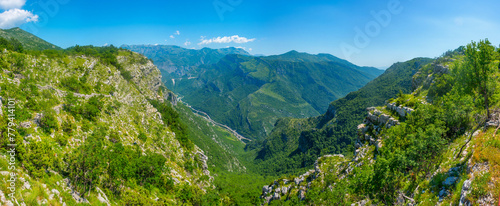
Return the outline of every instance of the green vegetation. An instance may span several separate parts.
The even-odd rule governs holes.
[[[327,112],[320,116],[307,119],[283,119],[278,121],[269,137],[263,142],[261,147],[257,147],[258,154],[256,163],[262,167],[261,171],[267,174],[285,173],[301,171],[304,168],[310,167],[320,155],[335,153],[352,154],[353,150],[352,144],[357,133],[357,125],[361,123],[366,116],[366,108],[373,106],[380,106],[384,104],[387,99],[396,96],[400,91],[407,93],[411,91],[412,81],[412,76],[421,68],[433,60],[420,57],[403,63],[397,63],[387,69],[385,73],[375,79],[357,91],[350,93],[345,97],[332,102]]]
[[[330,55],[311,55],[304,53],[290,52],[279,56],[261,57],[252,57],[232,54],[224,57],[216,64],[199,66],[189,74],[175,79],[175,84],[169,89],[183,96],[183,100],[195,108],[205,112],[210,115],[213,119],[234,129],[244,136],[253,140],[262,139],[270,134],[278,117],[289,117],[302,118],[316,116],[326,111],[329,103],[334,100],[342,97],[348,93],[358,89],[381,73],[374,72],[373,68],[365,68],[359,67]],[[169,78],[163,81],[172,82]],[[293,54],[293,57],[285,57]]]
[[[52,44],[29,33],[21,29],[16,27],[16,28],[7,29],[3,30],[0,30],[0,37],[6,39],[15,39],[16,41],[21,43],[25,49],[30,50],[46,50],[50,49],[61,50],[61,48]]]
[[[160,112],[163,122],[170,127],[172,131],[176,133],[176,138],[180,143],[183,147],[189,150],[193,150],[194,146],[194,144],[189,140],[188,135],[188,131],[186,125],[180,120],[179,115],[175,110],[170,103],[171,102],[161,102],[158,100],[150,100],[150,103]]]
[[[500,93],[498,81],[500,56],[487,40],[451,51],[434,60],[422,58],[396,64],[361,89],[331,103],[314,94],[336,96],[361,86],[353,81],[367,81],[377,75],[377,70],[355,66],[326,54],[310,55],[296,52],[261,58],[236,55],[219,54],[213,65],[197,65],[178,74],[197,74],[196,78],[175,82],[178,88],[197,88],[190,97],[200,107],[216,105],[211,112],[225,111],[219,118],[227,114],[226,125],[243,125],[239,130],[271,132],[267,139],[251,141],[245,145],[229,132],[193,112],[159,81],[160,71],[146,58],[135,53],[114,47],[75,46],[66,50],[48,49],[36,52],[21,40],[8,37],[0,40],[0,48],[7,50],[0,53],[0,95],[4,106],[0,118],[0,154],[5,157],[15,148],[16,170],[3,170],[17,174],[15,198],[29,205],[79,205],[78,196],[93,205],[130,205],[261,205],[262,186],[273,186],[271,195],[281,195],[269,205],[348,205],[362,201],[366,205],[418,204],[423,205],[457,205],[464,200],[476,204],[492,196],[495,206],[500,189],[500,144],[496,127],[484,127],[486,121],[494,125],[500,106]],[[356,138],[358,126],[366,116],[366,107],[376,106],[381,114],[370,113],[378,118],[390,116],[399,123],[391,126],[365,123],[367,136]],[[394,103],[398,106],[411,107],[403,117],[383,104]],[[297,116],[309,116],[322,110],[327,112],[319,117],[299,119],[290,114],[304,112]],[[15,111],[5,109],[6,99],[15,99]],[[0,168],[9,168],[11,159],[0,157]],[[327,78],[342,76],[344,82],[326,82]],[[7,194],[9,181],[0,184],[0,190]],[[199,56],[181,60],[194,65]],[[289,117],[272,120],[275,114]],[[342,152],[346,157],[338,155],[320,156]],[[462,189],[469,191],[462,199]],[[286,187],[288,192],[275,192]],[[296,176],[308,170],[300,179]],[[16,114],[9,119],[8,112]],[[176,105],[164,100],[165,96]]]
[[[141,186],[147,189],[151,189],[155,187],[165,190],[170,190],[174,187],[171,179],[161,174],[169,170],[163,167],[166,161],[164,156],[147,151],[145,156],[138,147],[124,146],[120,143],[113,144],[110,142],[105,141],[106,128],[100,127],[89,137],[83,145],[75,149],[76,152],[68,157],[68,162],[70,166],[68,170],[69,176],[74,177],[73,182],[82,194],[98,186],[106,188],[115,194],[121,194],[124,186],[132,187]],[[107,178],[102,178],[104,173]]]
[[[485,77],[472,80],[475,84],[463,80],[478,71],[473,66],[477,54],[488,54],[478,59],[490,68],[498,68],[499,57],[491,52],[495,49],[485,41],[481,41],[476,49],[473,42],[466,47],[447,53],[430,64],[424,65],[413,78],[415,90],[410,94],[399,93],[389,100],[403,106],[410,106],[415,110],[403,118],[399,118],[399,125],[388,128],[375,124],[370,126],[366,133],[382,144],[368,142],[363,135],[357,141],[358,147],[354,159],[348,157],[335,162],[319,161],[318,165],[323,173],[317,179],[310,182],[311,188],[307,190],[306,199],[300,204],[311,205],[329,205],[333,204],[348,205],[356,202],[365,201],[370,203],[387,205],[412,203],[425,205],[448,204],[457,205],[461,201],[469,201],[473,204],[477,204],[479,200],[488,201],[485,197],[489,195],[493,196],[493,202],[482,203],[496,205],[500,188],[495,178],[500,176],[498,169],[500,164],[498,144],[497,129],[484,127],[486,120],[497,116],[500,103],[496,97],[499,90],[488,90],[488,100],[483,99],[483,93],[477,92],[482,84],[495,89],[499,85],[489,77],[495,77],[500,73],[496,69]],[[305,131],[299,130],[301,138],[310,139],[310,130],[320,134],[322,131],[314,127],[308,131],[307,126]],[[291,124],[277,126],[275,130],[294,125],[304,125],[305,120],[290,120]],[[462,199],[462,191],[465,181],[473,182],[465,189],[471,193]],[[496,112],[488,119],[489,112],[483,101],[488,101],[491,110]],[[295,200],[291,199],[287,202],[273,200],[270,204],[289,204]],[[384,113],[399,117],[399,114],[390,112],[381,107],[376,107]],[[302,152],[305,145],[314,148],[315,144],[302,144],[299,138],[299,148]],[[336,121],[339,122],[340,108],[335,107],[335,113]],[[432,89],[436,93],[431,97],[427,96]],[[325,134],[331,132],[335,134],[332,130],[326,130]],[[473,48],[474,52],[466,51]],[[325,144],[321,140],[318,144]],[[479,128],[484,131],[478,132]],[[333,157],[322,157],[329,159]]]
[[[467,86],[463,89],[469,93],[469,94],[473,92],[482,96],[483,105],[486,110],[488,118],[491,118],[490,109],[489,109],[491,102],[491,97],[494,91],[494,83],[498,65],[494,61],[499,53],[495,53],[495,49],[487,39],[486,40],[482,40],[478,43],[474,42],[470,43],[465,49],[466,60],[464,64],[460,67],[460,71]]]

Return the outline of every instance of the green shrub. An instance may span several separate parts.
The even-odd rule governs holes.
[[[144,142],[146,142],[147,138],[147,136],[141,131],[138,136],[138,140],[139,139]]]
[[[86,81],[86,80],[85,76],[81,78],[79,78],[75,76],[69,76],[71,77],[63,78],[61,81],[61,86],[68,89],[70,91],[79,93],[88,94],[92,92],[92,88]]]
[[[72,121],[67,118],[63,121],[62,125],[62,129],[64,133],[70,136],[72,135],[74,130],[76,129],[76,125],[75,124],[74,125]]]
[[[55,140],[59,145],[63,147],[67,145],[69,141],[69,136],[65,134],[61,135],[56,135]]]
[[[54,160],[54,152],[50,144],[46,141],[33,141],[27,146],[28,150],[24,156],[24,160],[23,163],[30,174],[35,177],[40,178],[44,176],[46,170],[52,167]]]
[[[58,122],[55,116],[55,112],[53,110],[49,109],[43,113],[43,116],[40,121],[40,126],[43,130],[45,133],[50,134],[52,133],[52,129],[53,130],[57,131],[59,127],[58,124]]]

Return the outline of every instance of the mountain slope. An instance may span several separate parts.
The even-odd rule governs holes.
[[[326,113],[317,117],[306,119],[291,119],[287,118],[279,120],[269,137],[264,141],[256,159],[256,163],[262,166],[262,171],[267,174],[280,173],[286,173],[297,170],[299,168],[311,166],[317,158],[323,154],[334,153],[347,153],[353,150],[351,143],[356,135],[356,127],[365,117],[365,108],[384,104],[385,100],[394,96],[400,91],[407,92],[411,91],[412,76],[423,66],[433,60],[426,58],[417,58],[406,62],[394,64],[381,75],[357,91],[349,93],[348,95],[331,103]]]
[[[207,161],[203,151],[193,144],[188,138],[185,125],[163,96],[168,94],[162,85],[160,71],[145,57],[136,53],[111,47],[74,47],[55,55],[51,52],[34,53],[29,51],[22,53],[10,51],[0,53],[3,68],[0,72],[1,143],[0,148],[1,155],[8,155],[9,143],[16,143],[15,169],[9,169],[9,160],[1,158],[2,175],[11,172],[17,176],[15,198],[29,205],[76,205],[80,203],[89,203],[93,205],[170,205],[193,201],[193,197],[185,197],[183,190],[188,190],[199,194],[203,194],[202,188],[211,187],[213,179],[207,169]],[[7,205],[5,197],[9,195],[8,183],[0,184],[0,201]]]
[[[474,77],[467,74],[474,71],[470,63],[479,59],[484,67],[491,71],[490,76],[480,79],[498,89],[498,82],[495,78],[500,74],[497,69],[500,62],[500,55],[487,40],[479,43],[479,48],[470,45],[446,53],[441,57],[422,67],[413,77],[411,94],[400,93],[387,100],[386,104],[375,107],[369,107],[365,112],[366,118],[356,127],[358,132],[355,144],[356,149],[353,158],[340,155],[325,155],[315,161],[314,168],[300,175],[277,179],[272,183],[263,186],[261,198],[270,205],[463,205],[498,205],[500,189],[500,160],[500,146],[497,131],[500,120],[498,115],[500,104],[498,100],[490,101],[491,118],[487,117],[484,104],[478,103],[478,91],[467,90],[469,79]],[[498,95],[498,91],[491,91],[490,96]],[[475,50],[483,55],[475,57]]]
[[[282,55],[266,57],[255,57],[236,55],[227,55],[216,64],[199,66],[192,72],[193,76],[173,80],[172,90],[182,96],[183,100],[195,108],[207,113],[214,119],[236,130],[244,136],[253,139],[261,139],[270,133],[278,117],[308,117],[318,115],[326,111],[328,103],[343,96],[349,92],[358,89],[375,77],[373,74],[363,72],[361,68],[329,55],[312,55],[293,51]]]
[[[2,37],[8,39],[13,38],[17,40],[22,43],[25,49],[32,50],[40,50],[53,49],[60,50],[61,48],[50,43],[44,40],[39,38],[34,35],[23,30],[17,27],[15,28],[8,29],[2,30],[0,28],[0,37]]]

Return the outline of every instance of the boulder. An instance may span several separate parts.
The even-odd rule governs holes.
[[[497,121],[491,120],[485,123],[485,127],[497,127],[499,126],[499,122]]]
[[[276,188],[275,191],[277,193],[281,193],[281,188]]]
[[[396,112],[400,115],[398,116],[405,117],[406,115],[406,111],[401,107],[397,107]]]
[[[458,177],[448,177],[448,179],[447,177],[443,183],[443,185],[448,186],[450,186],[454,184],[458,179]]]
[[[371,114],[369,113],[367,117],[367,118],[370,122],[374,123],[378,122],[378,116],[377,116],[373,114]]]
[[[272,191],[272,187],[270,187],[266,185],[267,186],[263,186],[262,193],[264,196],[265,196],[271,192]]]
[[[381,140],[377,140],[376,145],[377,152],[383,145]]]
[[[305,190],[299,190],[298,195],[298,196],[300,200],[304,200],[306,196],[305,195],[306,191],[305,193]]]
[[[300,177],[296,177],[294,180],[295,184],[298,185],[302,182],[304,181],[304,177],[302,176]]]
[[[449,68],[446,66],[439,64],[435,64],[433,68],[433,73],[438,74],[449,74]]]
[[[273,196],[272,200],[279,200],[281,197],[279,193],[277,192],[275,192]]]
[[[391,118],[390,116],[385,114],[381,114],[379,118],[379,122],[382,124],[386,124],[389,119]]]
[[[286,187],[288,186],[283,186],[281,189],[281,193],[284,195],[288,194],[288,191],[290,186]]]

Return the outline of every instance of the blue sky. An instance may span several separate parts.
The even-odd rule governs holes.
[[[135,44],[166,44],[199,49],[204,47],[219,48],[230,46],[241,47],[253,54],[278,54],[293,50],[311,53],[329,53],[359,65],[382,67],[389,66],[398,61],[405,61],[419,56],[436,57],[446,51],[479,39],[489,38],[493,44],[498,45],[500,30],[499,2],[494,0],[475,1],[447,0],[439,1],[423,0],[419,1],[405,0],[356,0],[346,1],[324,0],[312,1],[278,0],[274,1],[252,0],[203,0],[197,1],[187,0],[181,1],[163,0],[159,1],[115,0],[100,1],[88,0],[0,0],[0,27],[5,28],[18,26],[48,41],[64,48],[75,45]],[[8,22],[13,20],[12,16],[17,16],[17,22]]]

